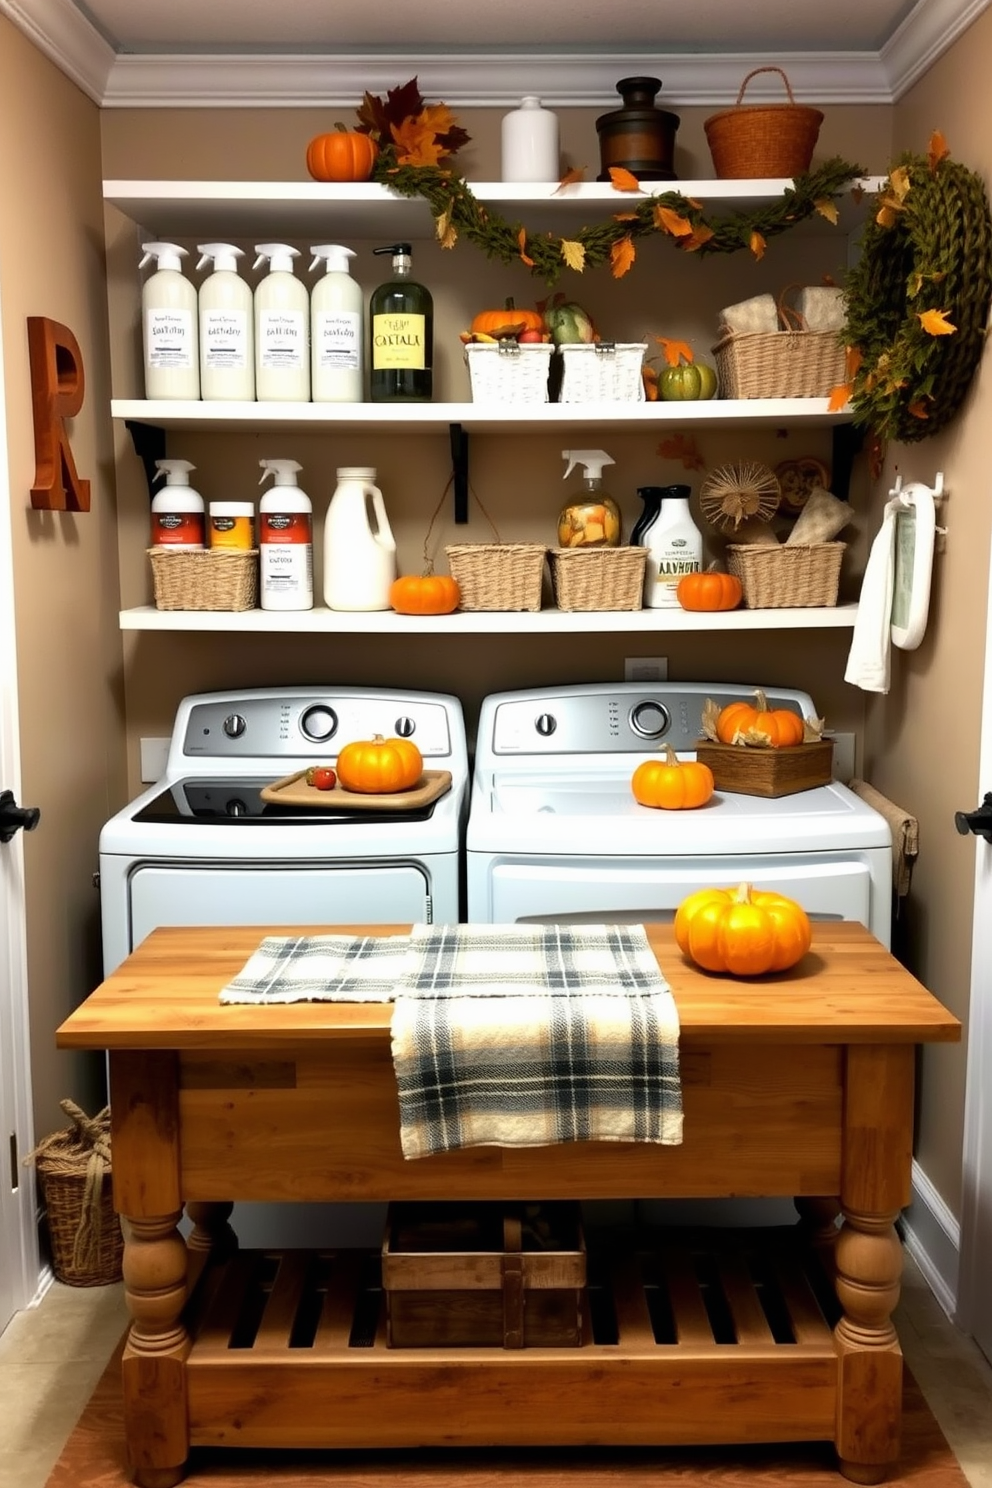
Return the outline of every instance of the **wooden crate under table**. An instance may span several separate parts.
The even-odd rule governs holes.
[[[387,1302],[387,1336],[389,1347],[577,1347],[582,1341],[582,1302],[586,1279],[586,1254],[579,1207],[575,1203],[511,1204],[481,1203],[399,1203],[390,1205],[382,1254],[382,1282]]]
[[[697,760],[708,765],[712,772],[716,789],[762,797],[773,798],[795,793],[828,783],[832,780],[832,740],[822,740],[778,748],[745,746],[700,740],[696,746]]]

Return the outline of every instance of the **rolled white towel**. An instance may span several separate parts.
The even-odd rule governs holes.
[[[775,332],[779,330],[779,319],[775,299],[769,292],[724,308],[720,312],[721,332],[735,334],[762,332]]]
[[[821,285],[802,288],[797,300],[797,309],[809,331],[827,331],[840,330],[846,321],[846,312],[843,289]]]

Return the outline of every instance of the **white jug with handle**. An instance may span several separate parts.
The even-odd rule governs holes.
[[[397,575],[396,546],[387,516],[381,492],[375,484],[376,470],[371,467],[342,467],[337,469],[337,485],[329,506],[324,531],[323,594],[327,607],[341,611],[372,611],[390,609],[389,590]]]

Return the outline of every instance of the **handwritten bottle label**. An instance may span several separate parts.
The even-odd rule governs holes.
[[[373,317],[372,352],[374,370],[403,369],[424,370],[427,365],[425,349],[426,326],[424,314],[378,314]]]
[[[287,310],[277,311],[262,310],[259,315],[258,330],[259,343],[258,347],[260,366],[265,368],[300,371],[307,365],[307,317],[300,311]]]
[[[148,367],[152,369],[190,370],[194,367],[196,350],[193,317],[190,311],[183,309],[170,309],[150,308],[145,311],[145,341]]]
[[[236,310],[205,310],[201,316],[200,323],[201,347],[204,368],[242,370],[247,367],[248,318],[245,312]]]
[[[360,366],[361,318],[358,313],[346,311],[318,311],[314,318],[314,330],[317,367],[321,370],[358,370]]]

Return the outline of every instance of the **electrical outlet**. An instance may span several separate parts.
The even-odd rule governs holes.
[[[668,680],[668,661],[666,657],[626,657],[624,664],[624,681],[652,682]]]
[[[159,780],[165,773],[170,743],[170,738],[140,738],[140,778],[142,783],[153,783]]]

